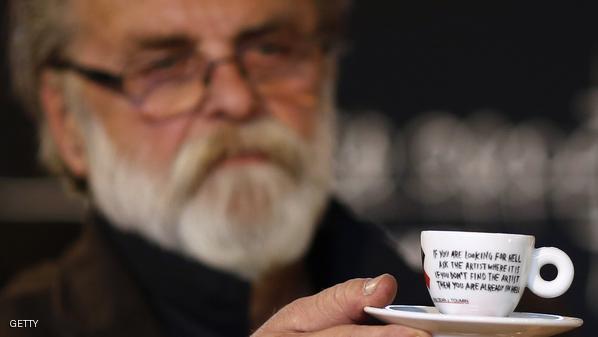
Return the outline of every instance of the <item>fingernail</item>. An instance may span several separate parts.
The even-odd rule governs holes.
[[[378,286],[379,283],[384,276],[384,274],[373,279],[369,279],[364,285],[363,291],[364,295],[368,296],[373,294],[376,290]]]

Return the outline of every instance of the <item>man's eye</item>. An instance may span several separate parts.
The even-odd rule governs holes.
[[[169,57],[161,59],[151,63],[149,67],[148,66],[148,70],[163,70],[175,67],[181,63],[182,62],[182,58],[181,57],[177,57],[171,56],[173,57]]]
[[[143,75],[148,75],[158,73],[168,72],[177,70],[185,67],[189,58],[189,55],[173,55],[169,56],[166,56],[145,62],[141,62],[138,67],[136,72]]]
[[[188,76],[190,71],[193,71],[190,66],[193,59],[190,55],[174,55],[157,59],[140,66],[139,70],[134,71],[134,77],[138,80],[142,80],[148,83],[155,83],[163,81],[167,81],[183,77]]]

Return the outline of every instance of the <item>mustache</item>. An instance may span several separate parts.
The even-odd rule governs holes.
[[[234,125],[224,126],[206,135],[190,140],[180,151],[175,160],[171,173],[172,192],[178,200],[187,197],[198,189],[216,167],[228,158],[246,154],[257,154],[262,155],[273,164],[279,167],[289,175],[293,180],[298,181],[302,176],[307,156],[307,145],[292,130],[269,118],[263,118],[245,125]]]

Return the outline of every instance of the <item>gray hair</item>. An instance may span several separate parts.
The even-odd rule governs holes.
[[[41,108],[39,98],[39,76],[42,70],[55,58],[60,56],[64,51],[74,30],[74,25],[68,12],[70,0],[12,0],[9,5],[11,34],[9,40],[9,56],[13,88],[16,97],[21,103],[28,113],[32,114],[38,121],[40,145],[40,159],[52,172],[59,174],[69,174],[57,152],[56,147],[49,133],[49,129]],[[333,38],[337,38],[341,31],[350,0],[314,0],[320,14],[320,30]]]
[[[47,123],[41,112],[39,97],[39,73],[56,54],[60,53],[69,40],[71,30],[66,13],[69,0],[14,0],[9,3],[9,21],[11,30],[9,40],[9,58],[13,91],[16,97],[27,111],[36,118],[39,124],[40,150],[40,159],[50,170],[59,173],[63,172],[63,164],[58,155],[53,142],[49,134]]]

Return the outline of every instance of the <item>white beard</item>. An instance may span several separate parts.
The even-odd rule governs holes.
[[[217,137],[207,142],[203,138],[190,140],[179,152],[167,178],[150,173],[140,162],[118,155],[99,122],[91,121],[87,124],[88,157],[90,170],[89,180],[93,199],[97,206],[114,225],[123,230],[137,233],[165,248],[248,280],[255,280],[271,269],[291,263],[301,258],[307,250],[330,191],[331,178],[333,111],[325,111],[319,123],[313,141],[308,143],[296,136],[294,132],[269,119],[256,122],[245,135],[242,127],[234,131],[235,136],[223,142]],[[256,148],[264,150],[276,160],[266,163],[214,167],[217,158]],[[214,153],[213,145],[223,147]],[[268,142],[266,138],[272,136],[272,141]]]

